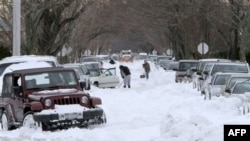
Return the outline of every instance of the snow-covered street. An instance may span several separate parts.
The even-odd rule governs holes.
[[[0,141],[60,141],[64,140],[77,141],[223,141],[223,128],[224,124],[250,124],[250,115],[240,115],[239,111],[240,101],[234,98],[216,97],[212,97],[212,100],[205,100],[196,89],[193,89],[191,83],[174,83],[175,71],[166,71],[160,68],[155,68],[151,62],[151,71],[149,80],[142,79],[139,77],[142,72],[142,61],[136,61],[132,63],[122,63],[131,69],[132,74],[131,89],[121,87],[113,89],[102,89],[92,86],[90,91],[87,91],[93,96],[101,97],[103,103],[101,106],[106,113],[107,119],[107,124],[89,129],[84,129],[74,128],[66,130],[52,131],[54,132],[46,131],[34,130],[26,128],[22,128],[10,131],[0,131]],[[119,75],[119,63],[116,63],[117,75]],[[110,65],[105,64],[104,67],[108,67]]]

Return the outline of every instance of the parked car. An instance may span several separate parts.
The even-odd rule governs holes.
[[[63,67],[67,68],[71,68],[75,70],[79,75],[79,81],[83,82],[84,84],[85,82],[85,88],[83,89],[88,90],[92,89],[91,88],[91,84],[90,79],[88,72],[88,69],[83,64],[79,63],[71,63],[67,64],[63,64]]]
[[[229,98],[235,97],[240,99],[241,101],[241,106],[240,104],[239,109],[242,115],[246,114],[250,112],[250,81],[248,80],[244,80],[246,81],[239,81],[234,84],[231,88],[225,90],[225,97],[231,97]]]
[[[81,58],[80,63],[89,62],[96,62],[100,63],[103,59],[99,57],[95,56],[88,56],[90,57],[85,57]]]
[[[197,72],[198,80],[197,82],[196,80],[197,84],[197,90],[202,92],[201,93],[203,96],[205,93],[204,89],[204,85],[208,75],[203,72],[207,72],[211,71],[212,67],[216,62],[207,62],[206,64],[205,62],[204,69],[203,67],[202,71]]]
[[[143,52],[141,52],[135,56],[135,59],[138,60],[148,60],[148,56],[147,53]]]
[[[95,56],[100,58],[100,61],[107,62],[109,62],[111,58],[111,56],[110,55],[106,55],[102,54],[103,55],[97,55]]]
[[[169,64],[167,68],[165,69],[168,70],[173,70],[171,71],[176,70],[177,70],[179,62],[177,61],[172,61],[174,62],[169,62]]]
[[[206,79],[204,81],[204,85],[203,83],[201,93],[205,94],[204,90],[205,88],[203,87],[207,87],[210,82],[211,84],[211,79],[214,74],[218,72],[223,72],[240,73],[250,73],[250,71],[248,63],[244,62],[217,62],[213,64],[210,71],[204,71],[203,74],[205,75]]]
[[[81,84],[78,82],[75,71],[72,69],[60,67],[49,67],[47,68],[27,69],[14,71],[4,75],[2,95],[0,97],[0,122],[2,130],[8,130],[15,129],[19,127],[42,128],[43,130],[66,129],[72,127],[88,127],[89,125],[93,125],[106,123],[106,118],[104,110],[98,106],[102,103],[101,99],[97,97],[93,97],[88,93],[82,91]]]
[[[226,85],[221,86],[220,94],[223,95],[225,95],[225,93],[224,93],[226,89],[230,89],[237,81],[245,81],[250,79],[250,74],[240,73],[234,73],[232,74],[231,74],[229,78],[227,80],[225,84]]]
[[[120,81],[118,76],[116,74],[116,68],[112,68],[104,69],[106,68],[101,68],[99,69],[89,69],[89,71],[91,83],[93,85],[100,88],[114,88],[119,85]]]
[[[186,71],[192,67],[196,67],[198,63],[198,60],[179,60],[178,67],[176,70],[175,79],[175,81],[176,83],[184,81],[185,77],[186,77]]]
[[[205,90],[204,89],[205,95],[204,99],[206,100],[208,96],[209,101],[210,99],[211,101],[211,97],[214,96],[220,96],[222,86],[224,86],[226,82],[230,77],[232,74],[233,73],[228,73],[218,72],[216,73],[212,76],[211,83],[208,84],[208,88],[207,86]]]
[[[197,69],[196,65],[195,67],[190,67],[192,68],[187,69],[186,74],[185,81],[191,83],[189,82],[193,82],[194,78],[193,80],[194,74],[195,73]]]
[[[170,66],[170,62],[174,62],[175,61],[171,60],[161,59],[163,60],[159,60],[159,66],[165,70],[168,70]]]
[[[120,60],[119,55],[115,54],[113,54],[110,56],[110,60],[111,59],[115,61],[119,61]]]
[[[156,56],[156,57],[154,61],[156,66],[158,67],[160,65],[159,62],[161,60],[172,60],[172,56],[160,55]]]
[[[200,92],[201,87],[200,78],[202,78],[203,71],[206,64],[206,63],[219,62],[230,62],[232,61],[227,59],[213,58],[207,58],[205,59],[199,59],[198,61],[197,68],[197,72],[194,73],[194,79],[196,80],[192,81],[195,83],[193,85],[195,89],[196,87],[198,92],[199,90]]]
[[[148,61],[155,62],[158,55],[149,54],[148,57]]]
[[[99,69],[102,68],[102,64],[101,66],[100,62],[82,62],[84,63],[80,63],[86,68],[87,68],[87,71],[95,69]]]

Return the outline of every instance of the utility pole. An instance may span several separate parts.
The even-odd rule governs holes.
[[[13,45],[12,56],[20,56],[20,39],[21,27],[20,29],[21,22],[20,18],[21,12],[21,0],[13,0]]]

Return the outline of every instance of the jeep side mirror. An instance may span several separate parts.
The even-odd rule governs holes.
[[[81,90],[82,89],[86,88],[86,82],[82,81],[78,82],[80,83]]]
[[[20,97],[23,95],[20,95],[21,93],[21,86],[13,86],[13,91],[15,96]]]

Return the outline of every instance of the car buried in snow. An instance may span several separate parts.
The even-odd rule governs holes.
[[[225,89],[225,91],[224,96],[228,98],[238,98],[241,102],[241,104],[239,105],[237,105],[239,109],[241,115],[244,115],[250,113],[250,83],[249,79],[247,80],[239,80],[235,82],[231,88]]]
[[[5,74],[3,80],[3,86],[2,93],[0,96],[0,130],[9,130],[21,127],[38,128],[45,130],[66,129],[72,127],[88,127],[92,125],[102,124],[106,123],[106,118],[104,110],[100,106],[102,103],[101,99],[97,97],[93,97],[88,93],[82,91],[81,84],[78,80],[75,72],[73,69],[60,67],[51,67],[47,68],[28,69],[18,70]]]
[[[198,60],[193,60],[189,59],[191,60],[179,60],[178,67],[178,68],[174,70],[176,71],[175,78],[175,82],[177,83],[185,81],[185,77],[187,76],[186,71],[187,73],[187,70],[193,67],[196,67],[198,63]]]

